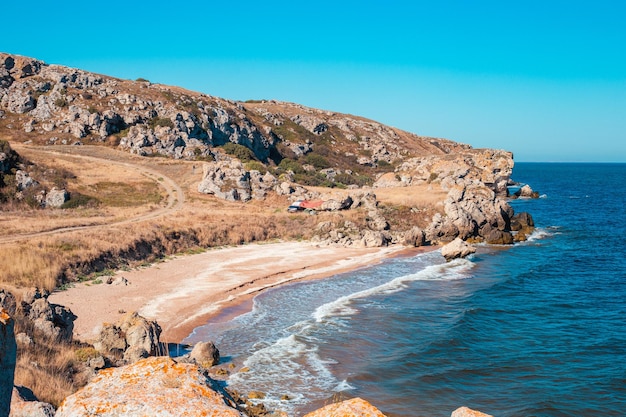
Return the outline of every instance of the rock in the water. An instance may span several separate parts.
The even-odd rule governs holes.
[[[493,416],[477,411],[471,409],[467,407],[461,407],[452,412],[451,417],[493,417]]]
[[[10,417],[54,417],[55,413],[54,407],[48,403],[38,401],[32,392],[32,391],[25,387],[18,386],[14,387],[11,402],[11,408]]]
[[[304,417],[385,417],[385,415],[372,405],[366,401],[360,398],[355,398],[338,403],[329,405],[305,415]]]
[[[9,415],[16,363],[16,358],[17,348],[14,331],[14,321],[4,309],[0,307],[0,416],[7,416]]]
[[[471,254],[475,253],[476,248],[459,238],[457,238],[446,245],[442,247],[441,252],[445,259],[448,261],[458,258],[463,258]]]
[[[220,355],[218,350],[213,343],[209,341],[210,342],[200,342],[195,345],[192,350],[190,354],[190,359],[202,367],[207,368],[218,364],[220,359]]]
[[[177,363],[169,357],[156,357],[141,360],[133,364],[118,368],[110,368],[103,370],[86,386],[74,394],[66,398],[57,411],[56,417],[71,417],[90,416],[111,417],[123,415],[127,417],[160,416],[200,416],[245,417],[245,415],[227,404],[224,396],[211,388],[211,382],[196,365]]]

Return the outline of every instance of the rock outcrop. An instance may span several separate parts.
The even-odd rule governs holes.
[[[322,408],[307,414],[303,417],[385,417],[385,415],[372,405],[366,401],[360,398],[355,398],[341,402],[328,405]]]
[[[70,341],[73,339],[74,322],[77,318],[70,310],[63,306],[48,302],[48,293],[42,292],[38,289],[31,289],[25,293],[19,307],[25,317],[32,321],[34,327],[48,337],[59,340]]]
[[[476,252],[476,248],[459,238],[457,238],[441,248],[441,253],[447,261],[450,261],[457,258],[463,258],[468,256]]]
[[[177,363],[169,357],[155,357],[141,360],[131,365],[103,370],[86,386],[64,400],[55,417],[76,417],[85,416],[116,417],[122,415],[129,417],[158,416],[200,416],[245,417],[243,413],[228,405],[225,396],[211,387],[215,384],[195,365]]]
[[[139,315],[135,312],[126,314],[117,324],[104,324],[97,339],[94,343],[95,349],[110,360],[116,363],[133,363],[141,359],[160,354],[162,350],[160,340],[161,329],[156,321],[150,321]]]
[[[13,385],[15,372],[17,348],[14,331],[14,321],[4,308],[0,308],[0,416],[9,416]]]

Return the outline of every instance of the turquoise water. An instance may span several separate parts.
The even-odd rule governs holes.
[[[242,391],[255,390],[267,392],[266,404],[297,416],[337,399],[359,396],[369,400],[388,416],[447,416],[462,404],[496,416],[621,416],[626,405],[626,219],[626,164],[516,164],[513,179],[529,184],[543,195],[541,199],[512,201],[515,211],[529,211],[539,228],[530,241],[510,248],[481,246],[475,256],[446,264],[438,251],[414,257],[392,259],[379,265],[324,280],[285,286],[257,296],[253,311],[225,323],[212,323],[196,330],[189,340],[214,340],[227,360],[249,367],[252,371],[232,375],[227,384]],[[285,393],[291,400],[279,400]]]

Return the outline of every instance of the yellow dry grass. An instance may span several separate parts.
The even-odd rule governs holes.
[[[246,203],[224,201],[195,191],[203,173],[201,163],[160,158],[143,158],[104,147],[84,146],[51,148],[29,147],[17,144],[14,148],[31,161],[44,165],[53,164],[76,174],[68,183],[68,188],[98,196],[104,202],[96,207],[61,210],[33,210],[4,212],[0,218],[3,233],[0,237],[0,283],[21,287],[37,287],[53,290],[63,283],[82,278],[92,272],[110,268],[131,267],[177,253],[197,249],[278,239],[295,240],[311,238],[317,223],[326,220],[351,220],[358,224],[364,224],[365,210],[354,210],[338,213],[321,213],[314,217],[303,213],[289,214],[285,209],[289,203],[285,197],[272,195],[264,201],[253,201]],[[418,223],[435,209],[436,202],[443,200],[443,191],[421,186],[398,189],[373,189],[389,217],[397,215]],[[322,189],[327,198],[338,198],[350,190]],[[406,222],[391,222],[404,228]]]

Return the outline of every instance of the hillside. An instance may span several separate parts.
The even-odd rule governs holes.
[[[510,243],[510,236],[494,235],[493,229],[510,234],[513,211],[498,198],[506,196],[514,163],[511,152],[474,148],[445,139],[423,137],[359,117],[270,100],[237,102],[143,80],[123,80],[14,55],[0,54],[0,173],[0,208],[5,214],[1,241],[7,261],[2,281],[20,285],[34,284],[49,288],[104,269],[157,258],[174,252],[225,244],[277,238],[314,238],[326,244],[378,246],[394,243],[435,244],[460,238]],[[298,198],[328,202],[316,218],[289,215],[282,210]],[[254,206],[255,216],[267,216],[268,221],[261,223],[244,214]],[[455,189],[454,200],[445,207],[444,202]],[[335,210],[352,208],[339,216]]]
[[[0,53],[0,289],[8,289],[23,301],[16,317],[16,332],[24,332],[36,342],[19,350],[15,382],[31,388],[39,398],[56,405],[85,383],[85,363],[75,359],[86,347],[71,339],[61,342],[36,330],[23,300],[41,303],[49,291],[62,290],[79,282],[95,287],[117,270],[139,269],[173,255],[200,253],[212,248],[256,242],[305,240],[322,247],[373,248],[392,245],[404,246],[441,245],[459,238],[467,241],[506,244],[525,239],[532,228],[532,218],[524,213],[515,214],[506,200],[513,167],[512,153],[499,150],[477,149],[445,139],[423,137],[359,117],[270,100],[237,102],[140,80],[123,80],[42,62],[35,59]],[[302,199],[316,208],[290,214],[286,207]]]

